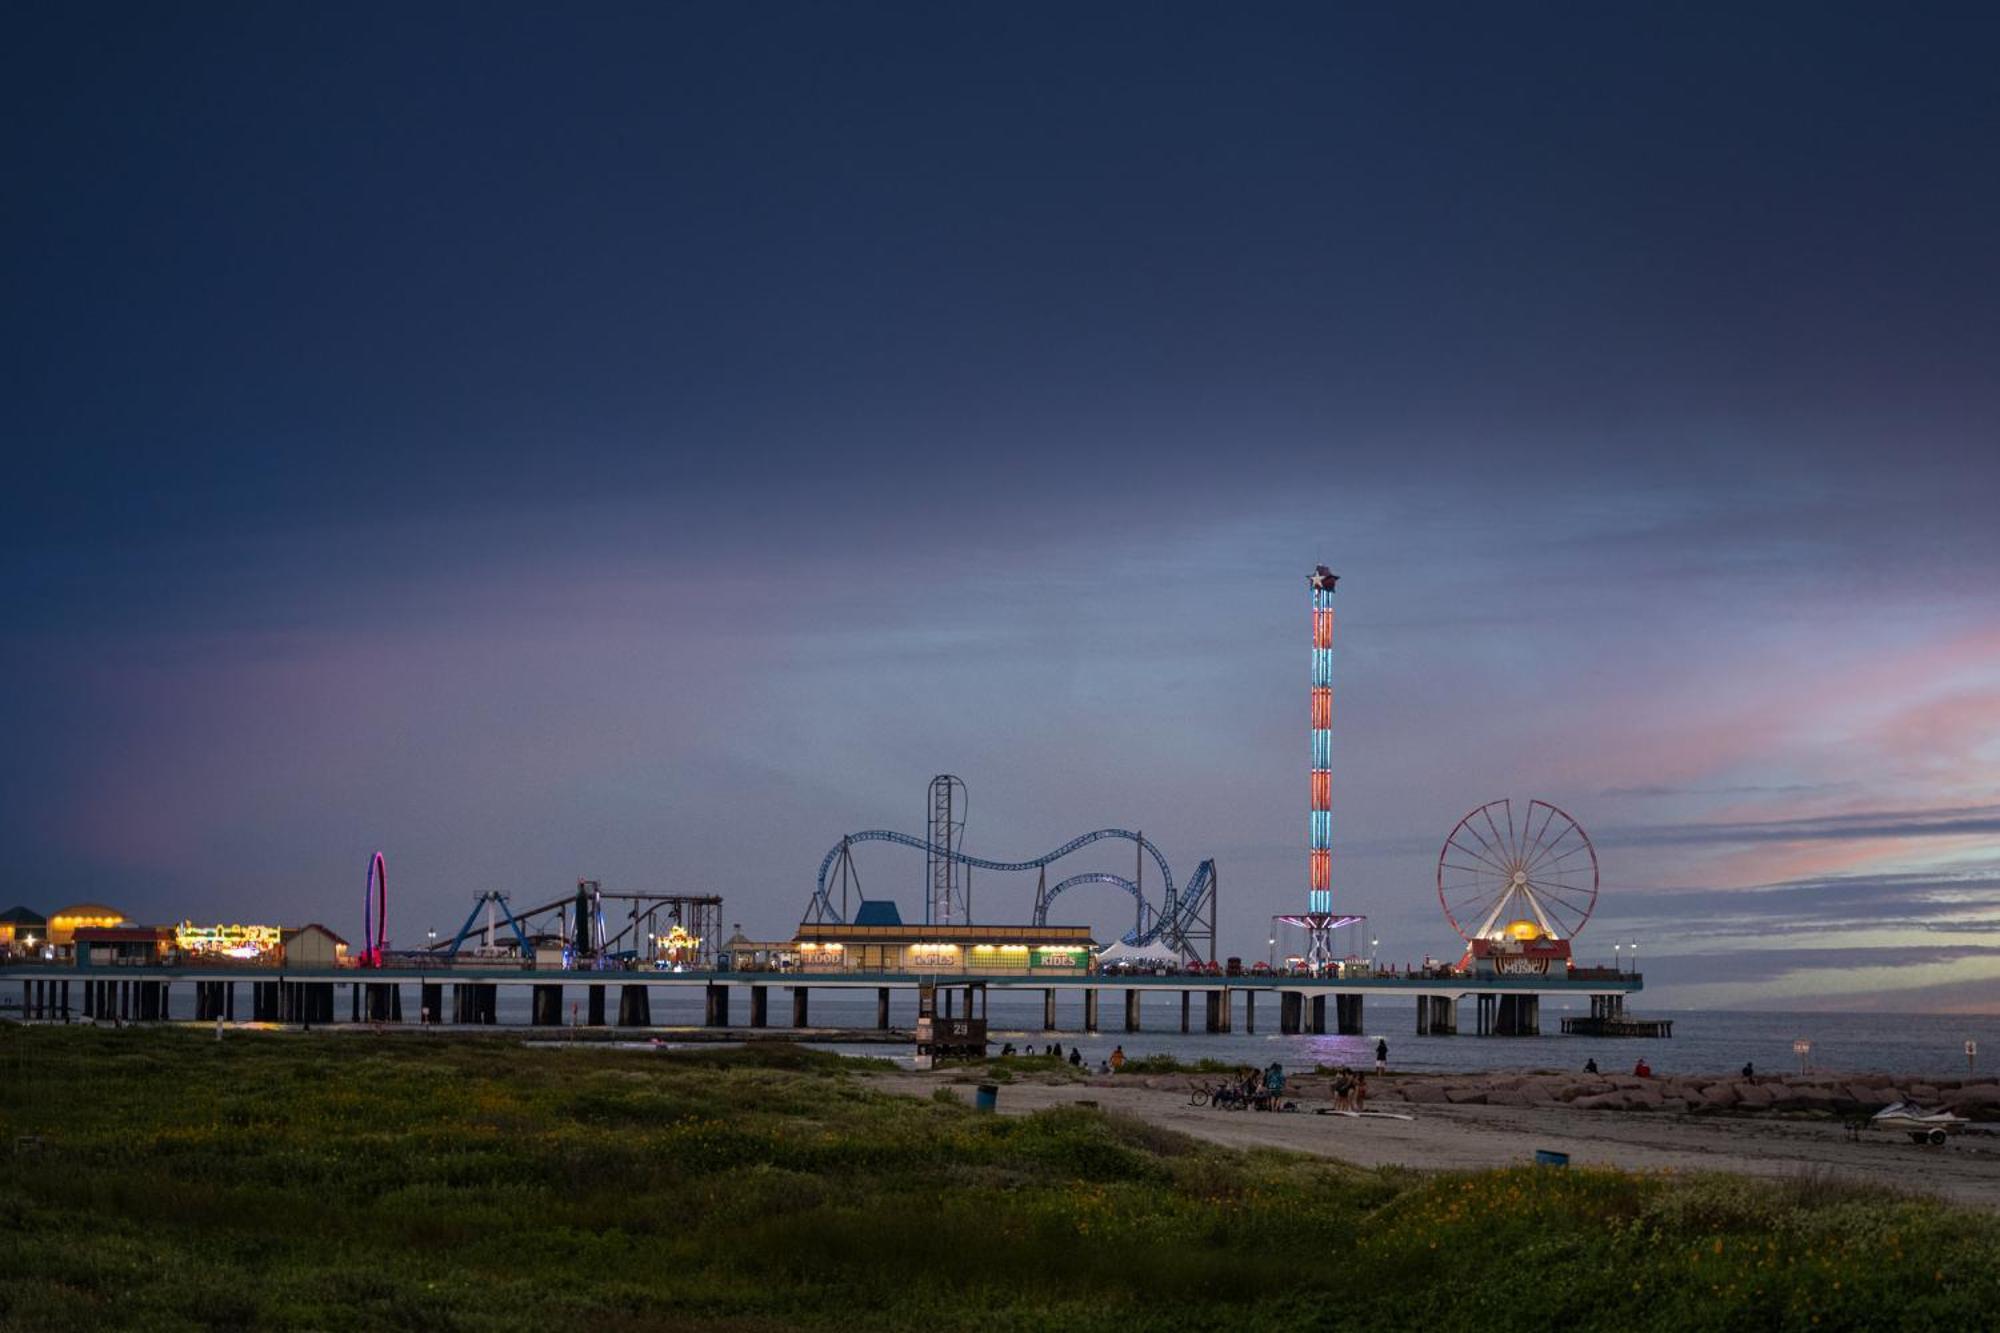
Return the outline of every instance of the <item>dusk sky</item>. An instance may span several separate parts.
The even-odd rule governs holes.
[[[1012,860],[1105,825],[1144,828],[1183,876],[1218,860],[1224,952],[1263,957],[1269,916],[1305,906],[1309,568],[1338,569],[1333,805],[1335,901],[1368,917],[1390,961],[1458,953],[1434,891],[1437,849],[1460,815],[1494,797],[1556,801],[1596,838],[1604,888],[1579,954],[1639,940],[1648,1006],[2000,1010],[2000,28],[1993,8],[1464,6],[94,5],[10,5],[0,60],[4,648],[0,647],[2,907],[106,900],[138,920],[321,920],[357,940],[368,855],[388,855],[393,944],[455,927],[482,888],[538,903],[591,876],[609,888],[714,892],[753,936],[792,930],[826,850],[852,829],[920,829],[931,774],[968,782],[972,852]],[[866,889],[920,916],[921,856],[877,846],[856,853]],[[1025,921],[1034,880],[978,875],[978,916]],[[1063,905],[1109,940],[1130,918],[1121,894],[1079,889]],[[1118,851],[1064,870],[1130,868]]]

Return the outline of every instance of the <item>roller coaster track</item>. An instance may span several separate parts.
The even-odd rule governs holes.
[[[1136,900],[1138,924],[1122,938],[1127,945],[1140,948],[1159,940],[1186,952],[1191,949],[1186,937],[1215,887],[1215,862],[1204,859],[1184,893],[1177,890],[1170,865],[1157,847],[1140,833],[1122,829],[1100,829],[1081,835],[1039,857],[1013,862],[993,860],[938,846],[923,838],[888,830],[866,830],[848,835],[827,852],[819,869],[814,896],[807,913],[809,920],[838,923],[845,920],[828,895],[828,878],[835,865],[854,842],[888,842],[947,858],[972,868],[1008,872],[1039,870],[1089,845],[1109,838],[1134,842],[1159,868],[1163,889],[1162,904],[1156,909],[1145,897],[1139,885],[1124,876],[1098,871],[1069,877],[1047,890],[1032,924],[1047,925],[1047,908],[1065,891],[1081,884],[1100,883],[1121,887]]]

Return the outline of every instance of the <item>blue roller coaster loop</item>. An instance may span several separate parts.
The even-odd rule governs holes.
[[[1123,888],[1138,901],[1139,925],[1124,937],[1124,942],[1137,948],[1161,939],[1179,946],[1214,884],[1214,861],[1203,860],[1185,894],[1177,890],[1171,868],[1157,846],[1137,832],[1121,829],[1100,829],[1081,835],[1039,857],[1016,862],[1006,862],[971,856],[958,850],[937,847],[925,839],[889,830],[868,830],[850,834],[828,851],[819,868],[811,913],[824,922],[842,922],[842,916],[828,896],[828,877],[844,849],[856,842],[883,841],[944,856],[977,869],[1016,872],[1040,869],[1095,842],[1115,838],[1133,842],[1152,858],[1160,872],[1163,888],[1162,906],[1155,911],[1136,883],[1114,874],[1084,874],[1062,881],[1047,893],[1044,906],[1069,887],[1084,883],[1109,883]],[[1033,924],[1047,924],[1043,918]]]
[[[1090,872],[1070,877],[1049,888],[1034,914],[1033,925],[1043,926],[1048,924],[1049,910],[1059,896],[1071,887],[1092,883],[1110,884],[1121,888],[1135,899],[1137,907],[1137,921],[1134,928],[1122,937],[1124,944],[1140,948],[1150,937],[1154,909],[1145,899],[1139,885],[1125,877],[1107,872]]]

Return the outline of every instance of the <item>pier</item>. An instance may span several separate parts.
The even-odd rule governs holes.
[[[1592,1015],[1562,1019],[1563,1033],[1621,1036],[1671,1035],[1658,1021],[1624,1018],[1624,998],[1643,988],[1640,974],[1498,977],[1397,975],[1336,979],[1296,975],[1081,975],[709,971],[677,972],[529,969],[513,966],[270,969],[195,965],[132,966],[16,963],[0,967],[0,988],[18,997],[26,1019],[143,1022],[238,1020],[287,1024],[363,1024],[498,1025],[501,989],[528,987],[528,1029],[569,1026],[653,1028],[655,992],[699,992],[703,1027],[730,1028],[739,1013],[751,1030],[771,1028],[770,991],[777,987],[789,992],[789,1028],[811,1032],[811,992],[873,994],[876,1031],[889,1032],[892,994],[935,986],[943,1015],[984,1013],[991,993],[1040,994],[1043,1032],[1100,1032],[1108,1011],[1120,1032],[1141,1032],[1147,996],[1163,997],[1177,1017],[1150,1030],[1256,1033],[1261,996],[1281,1035],[1346,1035],[1403,1029],[1421,1035],[1459,1035],[1461,1002],[1472,997],[1471,1036],[1539,1036],[1542,998],[1588,996]],[[1081,1009],[1081,1025],[1063,1028],[1060,1015]],[[1392,1026],[1381,1016],[1400,1011]]]

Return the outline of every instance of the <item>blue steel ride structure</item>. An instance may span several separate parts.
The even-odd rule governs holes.
[[[1135,925],[1121,937],[1126,945],[1141,948],[1158,942],[1178,951],[1189,961],[1202,961],[1200,946],[1205,944],[1213,962],[1217,876],[1214,860],[1203,860],[1185,888],[1177,888],[1170,865],[1158,847],[1142,833],[1113,827],[1084,833],[1042,855],[1018,861],[1003,861],[969,855],[956,840],[963,827],[964,785],[957,782],[955,808],[959,815],[951,844],[890,830],[864,830],[847,835],[823,857],[805,919],[813,924],[846,922],[846,896],[856,883],[850,852],[855,843],[884,842],[923,851],[926,857],[927,887],[956,881],[940,881],[939,864],[1004,872],[1042,871],[1055,862],[1097,842],[1114,839],[1133,842],[1140,869],[1148,856],[1158,869],[1163,895],[1157,907],[1147,898],[1140,880],[1104,871],[1080,873],[1047,887],[1045,874],[1037,893],[1032,924],[1046,926],[1049,908],[1066,890],[1086,884],[1106,884],[1123,889],[1135,899]],[[953,922],[930,918],[928,924],[963,924],[969,921],[969,893],[955,900],[964,905],[968,915]],[[833,901],[837,885],[842,901]],[[939,899],[929,899],[933,912]]]

